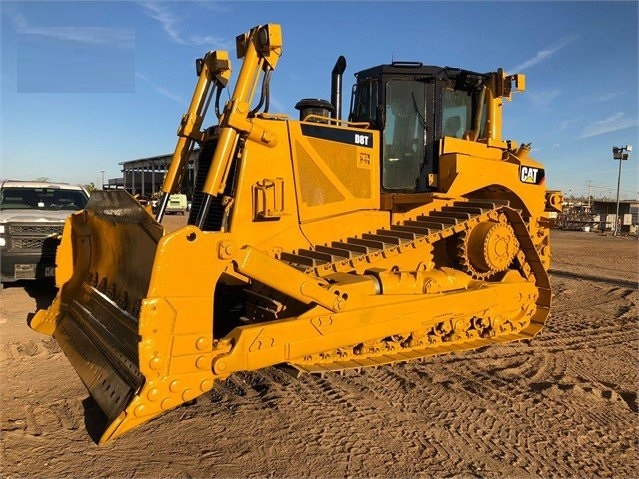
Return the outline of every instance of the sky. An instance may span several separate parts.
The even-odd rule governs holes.
[[[533,144],[532,156],[545,165],[548,188],[562,190],[566,196],[616,197],[619,162],[612,159],[612,146],[634,145],[635,149],[622,166],[621,199],[637,199],[639,150],[638,117],[638,3],[634,1],[325,1],[74,1],[0,1],[0,178],[31,180],[37,178],[85,184],[122,176],[120,162],[171,153],[175,147],[177,126],[188,106],[196,80],[194,61],[210,50],[229,50],[235,73],[241,66],[235,55],[235,37],[257,25],[276,22],[283,26],[283,54],[271,79],[271,113],[280,112],[298,118],[294,106],[301,98],[330,98],[330,73],[339,55],[345,55],[348,67],[344,75],[344,117],[350,98],[350,90],[356,71],[395,60],[418,61],[428,65],[451,66],[485,73],[501,67],[508,73],[525,73],[527,89],[504,105],[504,139]]]

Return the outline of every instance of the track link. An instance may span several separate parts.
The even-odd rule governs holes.
[[[430,255],[432,248],[437,242],[454,235],[468,232],[481,221],[504,221],[513,228],[520,245],[512,264],[526,280],[535,283],[539,293],[536,299],[536,311],[532,318],[526,321],[507,321],[503,324],[481,325],[482,318],[467,318],[465,323],[456,320],[457,330],[451,328],[452,322],[445,320],[422,331],[415,331],[402,337],[380,338],[375,341],[313,355],[293,364],[282,365],[284,369],[291,374],[341,372],[410,361],[431,356],[479,348],[491,344],[530,339],[541,329],[549,313],[551,295],[548,277],[519,211],[511,208],[507,200],[473,200],[469,201],[452,201],[437,211],[370,233],[333,242],[329,245],[318,245],[310,249],[300,249],[293,253],[282,253],[280,259],[310,275],[322,277],[335,272],[351,272],[366,264],[373,266],[382,258],[395,256],[409,249],[423,248],[425,254]]]

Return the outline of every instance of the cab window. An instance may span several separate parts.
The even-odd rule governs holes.
[[[401,80],[391,80],[386,85],[386,102],[385,123],[383,136],[384,140],[382,183],[383,188],[390,190],[414,190],[416,186],[422,164],[424,160],[425,142],[425,85],[420,82]]]
[[[372,80],[371,80],[355,85],[353,97],[354,103],[351,109],[352,113],[350,118],[352,121],[363,122],[368,122],[372,125],[377,124],[376,106],[377,108],[377,82]]]
[[[464,133],[471,129],[472,101],[472,95],[468,92],[461,90],[454,90],[451,88],[444,88],[442,92],[442,136],[446,136],[458,138],[463,138]]]

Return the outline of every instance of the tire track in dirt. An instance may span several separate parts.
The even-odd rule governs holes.
[[[483,450],[479,443],[486,439],[487,428],[479,425],[477,405],[467,399],[474,396],[463,389],[459,389],[450,381],[432,381],[429,373],[416,373],[410,365],[386,366],[375,369],[365,370],[362,374],[344,377],[334,376],[327,376],[327,380],[331,383],[331,397],[335,399],[335,388],[344,388],[344,382],[348,391],[354,388],[362,395],[356,399],[369,404],[371,395],[376,408],[385,403],[385,409],[394,410],[392,418],[396,421],[401,418],[398,424],[387,424],[388,429],[403,431],[405,438],[419,437],[418,441],[408,442],[403,438],[404,448],[413,446],[423,454],[429,450],[433,458],[445,461],[455,458],[458,470],[479,470],[503,467],[503,456],[514,459],[522,454],[507,445],[515,443],[510,436],[498,453]],[[421,426],[426,421],[433,424],[449,424],[444,428],[432,427],[426,435]],[[521,475],[526,471],[513,466],[510,472],[515,475]],[[490,430],[503,430],[496,418]],[[385,411],[381,409],[380,414],[384,415]]]
[[[29,443],[40,441],[43,436],[72,433],[83,427],[83,417],[80,397],[50,401],[48,391],[56,379],[50,379],[54,374],[57,361],[65,359],[61,349],[53,338],[34,334],[34,338],[6,342],[0,351],[0,360],[3,365],[2,379],[3,383],[2,396],[2,419],[0,423],[0,431],[4,437],[11,437],[13,441]],[[47,365],[47,370],[40,367],[33,369],[34,364]],[[51,380],[42,388],[43,381]]]
[[[351,390],[341,388],[339,384],[340,376],[336,375],[329,375],[322,377],[305,375],[298,378],[299,384],[303,397],[303,408],[307,415],[315,419],[315,423],[307,425],[310,440],[314,440],[320,445],[332,445],[335,451],[347,456],[357,456],[365,453],[364,447],[353,448],[348,446],[366,439],[364,431],[371,428],[377,430],[382,429],[382,421],[378,413],[378,408],[373,405],[365,403],[358,403],[356,396]],[[347,464],[348,458],[343,456],[342,460]]]
[[[367,444],[369,437],[364,431],[370,428],[373,420],[381,428],[382,422],[379,418],[379,408],[358,402],[352,389],[342,387],[339,376],[329,376],[325,378],[310,376],[292,378],[285,373],[275,368],[269,368],[252,374],[252,384],[262,393],[262,399],[266,401],[267,407],[275,408],[282,416],[292,431],[304,430],[306,454],[313,455],[322,450],[330,449],[335,470],[344,469],[347,474],[354,472],[363,462],[373,445]]]
[[[477,455],[472,445],[447,428],[432,428],[425,432],[422,426],[425,422],[430,422],[433,417],[428,407],[423,408],[423,399],[420,394],[419,379],[415,380],[405,373],[405,365],[398,366],[385,366],[363,372],[358,375],[336,376],[327,376],[327,380],[331,385],[331,396],[345,394],[339,391],[346,391],[351,400],[351,408],[370,411],[374,419],[381,417],[386,419],[379,425],[380,433],[388,435],[387,447],[412,457],[419,457],[422,462],[414,462],[415,471],[432,470],[433,462],[448,460],[455,463],[454,468],[460,470],[481,469],[486,459]],[[360,437],[359,441],[365,443],[372,439],[368,435]],[[367,414],[364,418],[369,424],[366,430],[370,430],[370,421]],[[354,425],[359,428],[367,427],[362,423]],[[367,449],[360,448],[360,457]],[[415,402],[419,403],[420,407],[415,406]],[[381,403],[384,409],[379,409]]]
[[[303,390],[294,378],[276,368],[266,368],[256,371],[235,373],[225,380],[216,382],[214,388],[208,395],[212,401],[225,403],[230,406],[243,404],[247,402],[254,405],[259,404],[266,408],[284,409],[288,406],[297,406],[304,401]]]
[[[445,424],[445,427],[434,428],[431,437],[423,438],[437,454],[438,458],[458,458],[458,464],[466,464],[461,469],[478,472],[503,468],[504,461],[509,464],[517,457],[510,445],[514,442],[510,439],[503,445],[498,442],[491,442],[489,447],[481,446],[491,435],[491,429],[502,430],[492,410],[477,403],[475,389],[481,385],[470,385],[468,381],[460,382],[454,376],[438,368],[438,361],[434,361],[432,365],[409,364],[380,372],[379,379],[383,381],[397,382],[399,384],[389,384],[389,390],[397,391],[409,384],[409,390],[416,393],[406,396],[402,410],[406,414],[407,424],[419,424],[426,420],[433,424]],[[511,475],[521,476],[525,471],[513,464],[507,472]]]
[[[559,303],[553,310],[553,315],[558,315],[588,307],[590,309],[594,305],[598,309],[609,315],[610,311],[605,306],[618,301],[624,302],[633,303],[631,296],[638,293],[636,289],[617,287],[610,288],[605,290],[599,288],[585,287],[580,287],[578,293],[572,289],[568,292],[564,290],[557,293],[555,297],[555,304],[558,299],[563,299]]]
[[[2,433],[11,433],[15,436],[21,436],[33,438],[61,431],[75,431],[83,426],[81,413],[76,406],[77,402],[73,400],[60,400],[48,405],[42,404],[35,404],[30,401],[22,404],[20,408],[8,408],[3,412]]]
[[[606,461],[605,457],[580,458],[578,453],[586,437],[599,442],[601,437],[610,437],[605,425],[618,424],[622,430],[632,431],[636,420],[627,414],[628,405],[621,395],[595,380],[590,381],[580,376],[574,376],[574,363],[569,366],[562,359],[559,372],[551,358],[551,363],[547,363],[547,373],[552,375],[548,382],[529,382],[536,375],[523,373],[521,364],[514,363],[515,375],[522,373],[521,380],[513,381],[510,374],[503,378],[505,369],[502,367],[497,370],[486,370],[484,363],[471,362],[478,368],[470,368],[472,377],[490,389],[509,391],[519,404],[528,404],[530,408],[534,408],[535,403],[547,403],[549,399],[555,403],[552,407],[545,405],[551,410],[556,412],[552,415],[535,414],[534,419],[537,426],[541,425],[550,428],[554,428],[558,418],[562,424],[571,424],[569,430],[580,433],[580,441],[572,445],[575,452],[574,465],[579,467],[598,462],[597,467],[601,468]],[[628,449],[633,445],[633,435],[629,433],[609,438],[615,440],[620,447]],[[588,415],[580,415],[578,407],[584,400],[591,404]],[[527,414],[517,418],[517,422],[524,425],[529,423],[529,427],[534,427]],[[544,394],[544,399],[534,398],[539,393]],[[494,402],[494,396],[484,398],[489,402]],[[562,475],[571,473],[569,471],[560,471]],[[565,440],[570,443],[572,436]],[[477,392],[482,395],[482,388]]]
[[[413,451],[416,455],[429,446],[420,439],[417,429],[405,427],[412,418],[406,417],[401,423],[401,427],[393,428],[393,424],[385,424],[384,417],[392,410],[397,414],[397,402],[382,401],[376,395],[372,398],[367,394],[376,389],[375,385],[362,389],[356,379],[363,375],[349,374],[344,376],[328,375],[324,378],[307,376],[296,379],[285,379],[285,386],[276,386],[286,403],[286,407],[275,406],[280,412],[291,419],[291,428],[304,427],[308,442],[316,444],[320,447],[330,447],[336,459],[345,469],[347,474],[354,472],[362,465],[374,444],[376,435],[371,436],[365,432],[372,428],[382,434],[386,434],[388,429],[401,432],[388,440],[387,447],[398,451]],[[278,383],[283,378],[273,371],[268,369],[263,371]],[[290,408],[290,395],[300,399],[294,401],[302,408],[297,411]],[[310,424],[307,420],[308,416],[314,419]],[[434,454],[435,448],[429,447]],[[277,404],[283,399],[277,398]],[[370,384],[370,377],[365,380]]]
[[[589,282],[597,284],[601,284],[614,285],[618,287],[636,288],[637,284],[636,278],[628,279],[626,275],[622,275],[622,277],[613,277],[589,274],[589,272],[578,273],[579,269],[567,271],[552,269],[549,272],[554,283],[558,278],[566,278],[585,282]],[[615,269],[612,271],[619,273],[619,269]]]
[[[538,458],[522,447],[526,443],[521,425],[526,423],[528,418],[528,409],[533,404],[529,397],[520,390],[513,394],[513,383],[507,388],[501,388],[490,381],[490,377],[486,375],[482,376],[480,371],[469,367],[466,371],[458,369],[447,371],[457,391],[449,408],[453,410],[459,410],[459,404],[469,404],[473,406],[466,421],[456,416],[452,417],[454,427],[459,430],[464,437],[472,438],[472,446],[487,454],[492,454],[516,466],[524,464],[541,468]],[[555,472],[565,475],[568,471],[556,468]],[[513,397],[518,398],[514,402]]]
[[[628,354],[622,357],[633,357],[639,359],[639,352],[630,347],[625,333],[612,327],[606,328],[610,338],[600,334],[598,330],[593,330],[591,335],[597,338],[589,337],[576,341],[570,341],[571,336],[565,334],[555,336],[548,340],[544,334],[540,340],[536,340],[533,348],[523,348],[518,351],[510,351],[503,355],[493,354],[493,348],[486,350],[473,364],[491,365],[485,371],[507,381],[523,379],[534,385],[555,384],[566,384],[566,377],[570,380],[577,380],[582,383],[599,384],[599,388],[603,387],[600,396],[604,397],[608,396],[623,400],[632,412],[637,412],[637,393],[631,390],[620,388],[616,385],[603,380],[600,373],[587,364],[582,364],[580,358],[588,353],[586,357],[590,357],[590,350],[596,350],[602,347],[608,348],[612,345],[619,345],[628,350]],[[566,354],[555,354],[559,352],[565,352],[581,353],[573,355],[569,364]],[[589,388],[597,390],[597,385]]]
[[[550,395],[545,399],[539,398],[539,391],[532,385],[525,381],[503,380],[477,368],[469,367],[467,373],[451,372],[454,381],[473,396],[459,399],[463,402],[473,402],[480,414],[474,414],[469,422],[474,424],[474,428],[464,423],[457,424],[458,428],[464,432],[464,436],[478,438],[477,447],[484,447],[487,442],[492,443],[492,451],[496,447],[502,452],[501,456],[515,465],[528,464],[528,471],[544,476],[549,474],[569,477],[580,463],[567,464],[553,453],[536,454],[537,448],[533,447],[521,448],[527,441],[526,436],[531,432],[556,429],[556,420],[565,425],[570,422],[569,430],[592,431],[592,422],[574,421],[574,412],[570,405],[571,398],[558,398]],[[555,402],[552,415],[547,415],[543,410],[536,411],[537,404],[547,403],[548,397]],[[576,443],[573,450],[579,450]],[[494,414],[496,408],[499,412]]]
[[[566,350],[573,351],[588,349],[597,349],[598,347],[619,346],[627,346],[628,342],[628,332],[619,329],[619,326],[609,326],[595,329],[583,329],[576,328],[572,331],[562,333],[556,336],[545,339],[541,342],[535,344],[535,347],[554,352],[562,351]]]
[[[506,403],[506,410],[517,412],[515,405],[523,402],[531,407],[540,400],[533,397],[540,390],[538,383],[548,374],[552,381],[563,381],[563,389],[577,392],[584,392],[604,401],[603,411],[605,416],[600,419],[593,417],[591,421],[581,421],[576,427],[587,431],[592,429],[591,424],[615,422],[622,425],[625,423],[631,431],[634,420],[628,420],[626,408],[628,400],[636,402],[636,396],[624,399],[623,394],[601,386],[597,386],[600,382],[589,384],[580,379],[572,385],[567,377],[567,367],[565,356],[554,355],[552,351],[540,351],[538,347],[533,349],[519,345],[505,345],[504,347],[492,348],[484,351],[468,352],[461,358],[442,357],[436,361],[443,364],[441,370],[449,370],[453,366],[467,364],[469,372],[461,374],[457,368],[447,373],[448,385],[454,388],[459,385],[473,394],[477,407],[481,409],[482,403],[488,407],[495,403]],[[515,423],[532,423],[526,413],[515,418]],[[504,447],[505,456],[520,454],[517,448]],[[512,440],[514,432],[510,431],[506,444],[522,444],[522,439]],[[566,421],[576,415],[569,405],[564,410]],[[553,470],[549,464],[539,464],[540,472],[547,472]],[[545,418],[545,425],[552,429],[555,418]],[[608,401],[622,408],[617,408],[615,413],[610,413]],[[563,475],[571,475],[570,468],[558,471]],[[497,398],[493,391],[509,391]],[[447,407],[459,411],[457,404],[453,403]],[[518,401],[514,405],[510,400],[511,394]],[[632,440],[625,436],[626,448]],[[432,363],[419,368],[434,367]],[[560,402],[566,402],[566,396],[560,398]],[[467,434],[472,437],[473,431],[468,429]],[[492,369],[486,371],[487,365],[492,365]],[[530,456],[526,459],[531,462],[534,456]],[[480,360],[471,358],[480,355]],[[593,398],[586,397],[591,403]],[[605,432],[600,430],[599,436]],[[506,351],[505,357],[501,351]]]
[[[46,338],[39,340],[30,339],[25,341],[19,341],[8,343],[6,343],[0,352],[0,360],[6,361],[22,360],[26,358],[30,358],[41,355],[50,355],[50,356],[62,354],[62,351],[55,340],[50,337],[46,337]]]

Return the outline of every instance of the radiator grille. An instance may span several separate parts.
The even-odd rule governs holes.
[[[42,249],[44,245],[46,238],[13,238],[11,245],[12,244],[13,249]]]
[[[197,221],[205,196],[202,192],[211,163],[214,152],[217,145],[217,139],[207,141],[203,144],[198,155],[197,168],[195,176],[194,187],[191,210],[189,214],[188,224],[194,225]],[[221,228],[224,210],[222,203],[222,196],[213,196],[208,214],[206,218],[202,229],[205,231],[219,231]],[[227,183],[227,191],[232,180],[230,177]]]
[[[10,248],[13,250],[36,250],[41,251],[43,256],[54,256],[56,247],[59,243],[58,239],[63,230],[63,224],[34,224],[14,223],[7,226]]]
[[[16,268],[14,272],[14,278],[17,279],[36,279],[36,270],[34,269],[28,269],[24,270],[17,268]]]
[[[303,148],[298,148],[298,166],[300,177],[300,187],[302,200],[308,207],[321,205],[343,201],[345,198],[332,183]]]
[[[63,225],[27,224],[12,224],[9,229],[9,233],[13,236],[28,236],[32,235],[43,236],[48,236],[54,234],[61,234],[63,229]]]
[[[362,152],[358,153],[357,149],[355,146],[309,138],[309,143],[319,155],[323,161],[354,198],[371,199],[371,175],[370,156],[367,157],[368,164],[361,161],[366,154]]]

